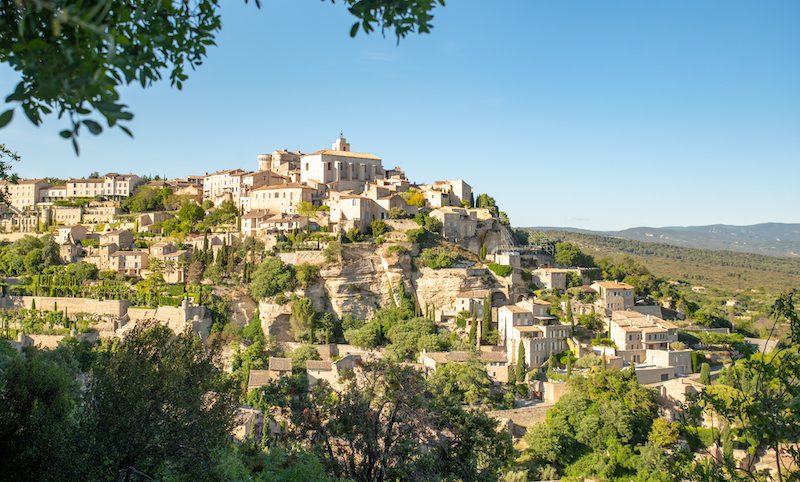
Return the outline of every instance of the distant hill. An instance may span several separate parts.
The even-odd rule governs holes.
[[[551,228],[523,228],[530,231],[534,240],[545,238],[551,241],[568,241],[576,244],[586,252],[596,257],[607,257],[630,256],[643,264],[654,274],[671,279],[684,280],[694,284],[716,287],[734,291],[742,289],[762,288],[771,293],[783,292],[800,286],[800,257],[779,257],[747,252],[727,250],[713,250],[678,246],[661,242],[650,242],[626,239],[620,237],[588,232],[561,231]]]
[[[650,227],[636,227],[618,231],[595,231],[565,227],[540,227],[524,228],[539,231],[562,231],[609,236],[638,241],[666,244],[690,248],[733,251],[783,257],[800,257],[800,224],[774,223],[764,223],[746,226],[739,226],[718,224],[705,226],[669,227],[654,228]]]

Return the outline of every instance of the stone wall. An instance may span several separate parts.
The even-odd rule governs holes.
[[[285,263],[295,265],[305,263],[315,265],[319,265],[325,263],[325,257],[323,251],[296,251],[292,252],[284,252],[278,253],[278,257]]]
[[[96,300],[84,298],[29,296],[18,297],[14,296],[4,297],[0,302],[0,307],[5,308],[25,308],[30,309],[34,301],[37,310],[52,310],[56,309],[63,312],[66,308],[68,316],[72,317],[78,313],[83,313],[93,315],[110,316],[121,318],[127,312],[130,302],[126,300]]]

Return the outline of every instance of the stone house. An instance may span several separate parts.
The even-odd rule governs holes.
[[[481,320],[483,316],[483,306],[485,298],[490,295],[490,290],[466,290],[457,293],[455,299],[455,309],[457,314],[463,311],[469,312],[470,314],[474,313],[477,320]]]
[[[348,372],[352,372],[360,364],[362,360],[361,356],[356,354],[348,354],[335,361],[329,361],[308,360],[306,368],[309,388],[323,381],[328,383],[333,389],[338,390],[343,387],[340,381],[341,376]]]
[[[297,212],[297,206],[302,202],[312,202],[316,189],[304,184],[294,183],[269,186],[263,186],[252,190],[249,197],[248,206],[248,210],[264,210],[276,213],[286,213],[293,214]]]
[[[109,223],[113,222],[121,211],[113,201],[107,201],[103,202],[90,202],[83,210],[82,222],[95,224],[98,223]]]
[[[388,211],[383,208],[370,198],[350,193],[342,193],[331,191],[328,201],[330,209],[330,223],[332,224],[334,232],[343,232],[355,228],[364,231],[369,227],[373,220],[383,220],[388,219]]]
[[[77,243],[87,238],[87,232],[86,228],[80,225],[73,225],[69,226],[63,226],[56,228],[54,239],[55,242],[61,245],[72,243]]]
[[[131,276],[141,276],[141,270],[147,268],[149,259],[149,254],[143,251],[116,251],[109,256],[109,269]]]
[[[475,236],[477,231],[478,221],[476,212],[467,208],[446,206],[431,211],[430,216],[438,220],[442,223],[442,236],[449,241],[456,243]]]
[[[105,232],[99,235],[99,241],[101,245],[106,244],[115,244],[118,249],[127,249],[133,247],[134,240],[134,236],[130,229],[118,229]]]
[[[44,179],[21,179],[14,183],[4,180],[0,180],[0,190],[6,190],[10,206],[18,210],[23,211],[34,208],[37,203],[41,202],[41,191],[51,186]]]
[[[569,347],[566,341],[570,332],[570,326],[558,323],[558,319],[548,314],[549,302],[546,307],[543,302],[524,300],[516,304],[501,306],[498,310],[498,329],[500,337],[501,345],[505,347],[508,363],[515,363],[520,344],[522,344],[525,354],[525,365],[530,368],[539,368],[546,362],[552,353],[557,354],[566,351]]]
[[[596,281],[591,286],[599,295],[597,304],[608,316],[615,311],[627,310],[634,305],[634,287],[626,283],[614,281]]]
[[[424,349],[419,356],[418,361],[424,368],[426,375],[429,375],[437,370],[439,366],[449,363],[463,363],[470,360],[476,360],[482,363],[487,370],[487,374],[492,381],[498,383],[508,383],[508,363],[505,352],[501,351],[487,350],[481,350],[476,353],[472,353],[463,351],[441,352],[428,352]]]
[[[73,225],[81,223],[82,221],[83,208],[76,206],[54,206],[52,209],[54,223],[62,225]]]
[[[532,278],[538,285],[546,289],[552,290],[565,291],[567,286],[567,274],[571,270],[555,268],[539,268],[532,271]]]
[[[669,350],[669,344],[678,340],[677,326],[670,322],[654,316],[631,311],[618,311],[613,313],[609,322],[609,333],[617,348],[616,354],[622,357],[625,362],[642,363],[646,358],[646,350]]]
[[[137,217],[138,232],[150,232],[153,226],[153,225],[164,222],[168,219],[174,218],[173,214],[161,211],[159,212],[140,213]]]

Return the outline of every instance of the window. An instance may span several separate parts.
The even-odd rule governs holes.
[[[309,171],[309,163],[305,163],[305,170],[308,171]]]

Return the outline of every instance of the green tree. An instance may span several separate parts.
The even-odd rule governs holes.
[[[133,83],[148,88],[167,74],[172,86],[181,89],[190,72],[202,64],[222,25],[218,2],[211,0],[188,0],[184,2],[138,1],[133,7],[123,2],[103,0],[92,8],[77,0],[43,0],[35,2],[14,2],[5,6],[0,22],[0,61],[18,73],[20,80],[5,101],[17,104],[33,124],[40,125],[44,115],[55,113],[68,119],[69,127],[60,132],[63,138],[71,140],[77,153],[78,147],[76,139],[83,128],[96,136],[104,130],[99,120],[104,119],[108,127],[118,127],[127,134],[132,133],[120,123],[132,120],[133,115],[120,98],[120,89]],[[398,40],[411,33],[427,33],[431,30],[432,10],[444,0],[409,1],[405,0],[384,0],[366,3],[354,0],[345,0],[348,11],[357,18],[349,32],[354,37],[360,29],[367,34],[377,29],[393,31]],[[0,129],[11,122],[14,109],[0,113]]]
[[[20,158],[20,155],[10,149],[4,144],[0,143],[0,180],[6,180],[9,178],[11,166],[13,162],[19,162]],[[7,205],[9,204],[8,193],[6,189],[0,189],[0,204]],[[2,128],[3,122],[3,116],[7,114],[0,114],[0,128]]]
[[[485,260],[487,255],[487,248],[485,244],[486,243],[482,243],[480,248],[479,251],[479,257],[481,260]]]
[[[334,397],[329,387],[320,384],[310,393],[308,406],[298,406],[298,412],[307,414],[298,430],[335,477],[365,481],[408,480],[491,480],[496,478],[501,468],[509,465],[513,451],[510,435],[504,431],[498,431],[496,421],[477,411],[466,410],[453,394],[443,395],[424,379],[419,370],[386,361],[364,363],[358,377],[345,377],[343,389]]]
[[[725,424],[737,428],[738,438],[751,453],[761,450],[770,451],[775,457],[775,472],[777,480],[789,480],[790,467],[797,467],[800,462],[800,453],[796,448],[784,451],[784,447],[795,443],[800,435],[800,413],[794,408],[800,398],[800,386],[797,382],[797,375],[800,371],[800,354],[797,348],[800,343],[800,318],[796,306],[795,291],[779,295],[771,307],[773,330],[780,325],[788,327],[790,344],[784,345],[769,353],[764,352],[734,356],[734,365],[721,371],[719,379],[720,384],[708,386],[689,404],[685,413],[684,431],[696,437],[700,435],[696,428],[707,413],[711,413]],[[741,469],[732,458],[725,457],[724,451],[721,457],[714,453],[709,453],[713,463],[707,465],[696,463],[691,466],[700,477],[736,480],[751,480],[765,476],[752,467]]]
[[[476,311],[473,310],[472,316],[470,324],[469,335],[469,342],[471,346],[475,346],[477,339],[477,318]]]
[[[204,478],[214,464],[214,453],[227,444],[237,404],[230,380],[219,368],[219,346],[205,347],[199,337],[189,331],[176,335],[166,326],[153,322],[138,323],[110,353],[106,362],[93,372],[86,395],[86,401],[81,423],[81,443],[85,450],[89,480],[110,479],[131,475],[137,471],[153,476],[165,470],[191,478]]]
[[[520,383],[524,383],[525,381],[527,371],[526,362],[526,355],[523,343],[520,342],[518,346],[518,350],[516,362],[515,379]]]
[[[178,213],[178,219],[179,219],[192,225],[202,220],[205,216],[205,212],[201,206],[193,202],[185,202],[181,207]]]
[[[485,342],[489,333],[492,319],[492,312],[491,295],[487,295],[484,299],[483,303],[481,329],[481,340]]]
[[[307,298],[300,298],[292,304],[292,310],[290,318],[290,324],[293,337],[297,341],[308,341],[312,340],[315,326],[315,322],[317,315],[313,307],[311,299]]]
[[[258,265],[253,274],[250,289],[252,296],[256,299],[273,296],[291,289],[294,287],[293,269],[276,257],[267,257]]]
[[[292,366],[294,370],[305,371],[306,367],[306,362],[309,360],[321,360],[319,353],[313,345],[305,344],[296,348],[289,353],[289,357],[292,361]]]
[[[570,325],[570,334],[574,336],[575,321],[570,298],[567,298],[566,303],[565,309],[566,315],[565,313],[566,323]]]
[[[476,359],[472,359],[465,362],[455,363],[448,363],[438,367],[429,380],[432,389],[445,397],[453,397],[455,402],[462,404],[474,404],[488,402],[488,397],[492,382],[483,363]]]
[[[564,266],[572,266],[591,267],[595,265],[594,261],[592,257],[583,253],[578,246],[568,242],[558,242],[555,246],[554,261],[558,264]]]
[[[71,436],[77,428],[74,415],[79,396],[75,375],[56,359],[36,350],[30,349],[19,355],[15,353],[3,361],[0,354],[0,448],[0,472],[5,480],[68,480],[74,476],[70,472],[74,468],[76,454],[72,452],[76,442]],[[9,347],[4,341],[0,341],[2,347]],[[41,463],[46,457],[47,463]]]
[[[711,385],[710,372],[710,365],[705,362],[701,364],[699,382],[705,385]]]

